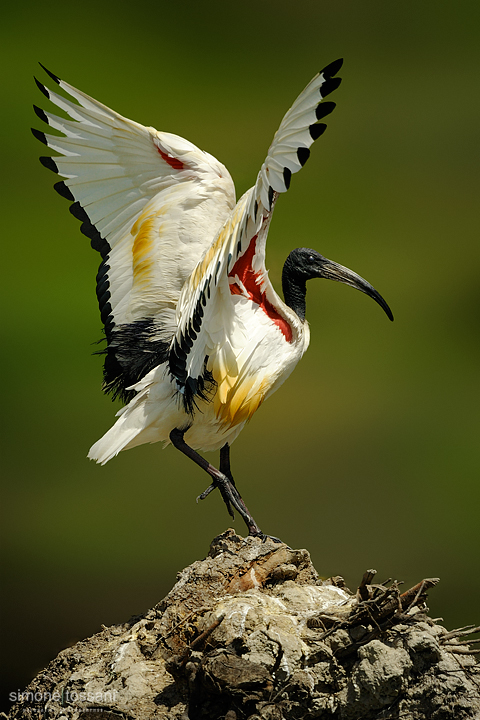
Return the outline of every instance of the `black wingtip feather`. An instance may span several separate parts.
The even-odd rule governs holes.
[[[328,126],[324,123],[317,123],[309,126],[309,131],[311,136],[313,140],[315,140],[322,135],[325,131],[327,127]]]
[[[303,147],[299,147],[297,150],[297,156],[300,163],[302,167],[304,166],[308,159],[310,155],[310,151],[309,148]]]
[[[56,173],[58,173],[58,168],[53,158],[49,156],[43,156],[39,158],[39,159],[42,165],[48,169]]]
[[[59,195],[72,202],[74,202],[75,198],[68,187],[63,180],[55,183],[54,188]]]
[[[72,215],[76,218],[83,223],[87,222],[87,223],[91,224],[88,216],[86,212],[79,202],[77,201],[70,206],[69,210]]]
[[[335,77],[327,77],[323,84],[321,85],[320,90],[321,97],[323,98],[338,88],[341,83],[341,78]]]
[[[34,128],[31,128],[31,131],[34,137],[45,145],[49,146],[48,145],[46,137],[44,133]]]
[[[332,112],[336,108],[336,103],[331,101],[324,102],[320,102],[317,107],[315,111],[317,120],[321,120]]]
[[[47,88],[35,77],[34,78],[35,82],[39,90],[48,98],[46,99],[50,99],[50,95]]]
[[[48,118],[46,114],[42,109],[35,105],[33,105],[33,107],[34,111],[38,118],[47,124],[49,124],[48,122]]]
[[[70,213],[82,223],[80,230],[84,235],[90,239],[92,248],[100,253],[103,259],[105,259],[111,249],[108,243],[100,234],[96,227],[91,222],[86,212],[77,200],[69,208]]]
[[[283,173],[283,177],[285,185],[287,190],[289,189],[291,180],[291,176],[292,174],[290,169],[286,167],[284,167]]]
[[[89,237],[92,249],[100,253],[102,259],[106,259],[111,249],[107,241],[99,235],[98,230],[96,234],[93,238],[91,236],[86,234],[83,229],[85,225],[82,225],[80,229],[82,233]]]
[[[40,62],[39,63],[39,64],[43,69],[51,78],[52,80],[58,84],[60,84],[61,81],[60,78],[50,71]]]
[[[343,57],[325,66],[320,72],[326,77],[332,77],[338,73],[341,68],[343,64]]]

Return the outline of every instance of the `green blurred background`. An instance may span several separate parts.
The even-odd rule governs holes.
[[[431,611],[451,627],[479,621],[479,427],[478,320],[480,300],[478,224],[479,156],[479,4],[475,2],[269,2],[95,3],[88,0],[80,5],[55,2],[9,4],[2,12],[3,318],[1,454],[4,480],[3,621],[6,656],[1,700],[24,685],[64,646],[152,606],[170,589],[178,570],[207,553],[210,540],[231,524],[219,496],[197,505],[194,498],[208,483],[201,472],[173,449],[147,445],[123,454],[103,468],[86,461],[87,449],[111,426],[116,408],[101,392],[101,358],[91,356],[101,332],[94,290],[98,258],[52,186],[55,178],[37,162],[42,149],[28,128],[41,125],[31,110],[32,103],[48,107],[30,76],[47,80],[37,61],[97,99],[139,122],[182,135],[224,162],[235,179],[238,197],[252,184],[284,112],[316,71],[343,55],[343,83],[334,98],[338,105],[310,160],[278,203],[270,233],[267,262],[278,288],[283,261],[291,248],[305,244],[364,275],[384,295],[396,316],[393,325],[370,299],[336,283],[311,283],[307,311],[312,333],[311,348],[287,384],[260,409],[233,447],[233,470],[247,503],[262,528],[297,547],[307,547],[321,575],[342,574],[353,588],[366,568],[376,567],[379,581],[391,576],[410,584],[435,575],[443,580],[430,596]]]

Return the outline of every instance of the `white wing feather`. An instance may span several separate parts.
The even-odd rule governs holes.
[[[272,213],[277,196],[288,189],[291,175],[301,169],[308,158],[310,145],[324,132],[326,125],[316,122],[334,109],[335,103],[321,103],[324,98],[340,84],[340,78],[333,77],[342,65],[340,60],[326,68],[313,78],[284,117],[270,147],[255,184],[240,200],[200,262],[183,287],[177,307],[176,316],[177,332],[171,347],[170,368],[188,405],[197,391],[197,384],[204,371],[205,358],[209,358],[206,369],[218,369],[213,374],[218,386],[229,372],[238,378],[249,358],[248,348],[255,347],[259,338],[245,338],[246,330],[235,307],[239,300],[238,287],[243,297],[253,303],[264,293],[266,299],[286,321],[291,320],[291,314],[276,293],[268,280],[265,265],[265,245]],[[250,250],[252,255],[250,267],[257,287],[253,296],[235,274],[235,264]],[[258,328],[260,333],[265,332],[260,322]],[[246,348],[240,354],[237,346]],[[237,286],[232,294],[231,285]],[[255,245],[252,253],[251,242]]]
[[[327,127],[317,121],[332,111],[336,104],[321,102],[341,81],[334,76],[341,66],[341,60],[324,68],[306,87],[283,118],[254,185],[236,204],[233,182],[226,168],[210,155],[176,135],[158,131],[125,118],[50,73],[51,77],[76,103],[38,84],[43,93],[68,116],[68,120],[36,108],[37,115],[63,136],[33,133],[59,155],[41,161],[64,178],[55,188],[73,202],[70,212],[83,221],[82,230],[104,257],[97,279],[97,292],[110,350],[115,356],[119,344],[110,346],[112,331],[149,318],[163,326],[163,341],[170,337],[169,368],[185,401],[186,409],[192,411],[196,395],[200,396],[211,372],[217,384],[216,403],[222,404],[229,394],[233,415],[245,402],[253,412],[264,397],[257,381],[242,384],[254,351],[260,368],[263,362],[261,347],[264,334],[272,331],[290,342],[296,315],[284,305],[269,282],[265,268],[265,244],[275,201],[289,186],[291,178],[307,161],[311,144]],[[257,323],[252,327],[247,318],[261,307]],[[129,377],[128,361],[121,373]]]
[[[41,140],[60,155],[43,162],[65,179],[56,189],[74,202],[71,212],[84,221],[82,231],[92,239],[94,247],[108,257],[108,285],[109,317],[110,329],[146,316],[153,317],[167,307],[175,307],[182,286],[235,204],[234,185],[226,168],[214,158],[184,139],[129,120],[51,74],[57,84],[78,103],[71,102],[37,82],[43,93],[72,119],[67,120],[37,109],[37,114],[64,137],[45,134]]]

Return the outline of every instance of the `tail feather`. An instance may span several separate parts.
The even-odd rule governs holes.
[[[130,443],[134,440],[137,435],[141,432],[141,428],[129,427],[121,417],[113,427],[91,447],[88,454],[88,458],[94,460],[102,465],[106,463],[114,457]]]
[[[129,404],[124,407],[117,413],[118,419],[112,428],[89,449],[88,458],[94,460],[103,465],[117,455],[122,450],[145,442],[143,436],[149,429],[150,422],[147,421],[145,410],[145,403],[148,397],[148,388],[143,388]]]
[[[150,371],[141,381],[126,390],[133,390],[137,393],[131,401],[117,412],[117,421],[111,429],[90,448],[88,458],[94,460],[103,465],[124,450],[132,448],[145,443],[154,443],[162,440],[168,444],[169,431],[172,429],[167,421],[167,427],[159,421],[163,417],[172,418],[172,409],[178,408],[172,391],[171,382],[158,382],[158,374],[162,372],[162,365]],[[153,389],[155,398],[150,397]]]

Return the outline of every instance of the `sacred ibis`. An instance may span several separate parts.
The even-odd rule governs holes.
[[[171,443],[210,475],[211,485],[198,497],[203,498],[218,487],[232,517],[234,507],[244,519],[250,535],[263,535],[236,489],[230,468],[230,446],[256,410],[288,377],[309,345],[309,329],[305,319],[306,280],[322,277],[350,285],[372,297],[393,320],[390,309],[379,293],[364,278],[306,247],[294,249],[285,260],[282,277],[283,301],[270,282],[265,266],[265,245],[272,213],[279,194],[289,189],[291,178],[308,160],[311,145],[327,128],[321,120],[335,109],[335,102],[323,101],[342,82],[336,75],[342,64],[341,59],[328,65],[312,79],[283,118],[253,187],[236,202],[233,180],[224,165],[183,138],[129,120],[66,83],[44,68],[50,77],[74,102],[36,82],[42,93],[68,116],[68,120],[34,106],[38,117],[61,135],[33,131],[33,135],[59,155],[41,158],[42,164],[64,178],[54,188],[71,203],[70,212],[82,222],[81,229],[102,257],[97,277],[97,293],[105,334],[104,391],[125,401],[115,424],[90,450],[88,457],[104,464],[123,450],[145,443]],[[220,450],[219,470],[197,452]]]

